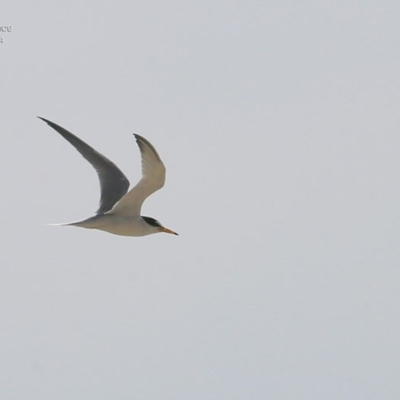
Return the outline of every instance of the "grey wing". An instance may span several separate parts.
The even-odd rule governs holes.
[[[141,207],[145,199],[155,192],[163,187],[165,183],[166,169],[160,157],[155,149],[149,141],[139,135],[135,134],[135,137],[141,153],[142,165],[142,177],[138,184],[127,193],[114,207],[111,211],[114,214],[126,216],[133,216],[140,215]]]
[[[119,168],[112,162],[83,141],[62,127],[50,121],[40,117],[38,117],[54,129],[74,147],[94,168],[97,172],[100,184],[101,194],[99,208],[96,212],[98,215],[104,213],[110,210],[126,193],[129,187],[129,181]]]

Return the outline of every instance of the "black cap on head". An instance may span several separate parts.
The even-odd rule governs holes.
[[[162,225],[155,219],[151,217],[143,216],[142,217],[146,222],[147,223],[152,226],[155,227],[162,227]]]

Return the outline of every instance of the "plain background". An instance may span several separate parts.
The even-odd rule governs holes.
[[[396,1],[252,1],[74,1],[2,1],[0,24],[13,26],[0,45],[1,206],[0,249],[0,398],[4,400],[105,399],[143,400],[400,399],[400,281],[399,212],[400,2]],[[37,117],[48,118],[73,132],[119,165],[134,185],[140,176],[140,155],[132,133],[140,133],[154,144],[167,166],[167,185],[145,203],[142,212],[181,234],[177,237],[161,234],[140,238],[125,238],[91,230],[46,226],[50,223],[73,221],[92,215],[97,207],[99,190],[95,172],[66,141]]]

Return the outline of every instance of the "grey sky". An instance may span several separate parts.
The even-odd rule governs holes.
[[[400,293],[399,201],[400,3],[395,1],[85,1],[6,1],[2,3],[0,24],[13,26],[0,45],[1,182],[0,353],[0,398],[6,400],[67,400],[71,399],[260,400],[399,399],[400,395]],[[37,117],[48,118],[73,132],[116,163],[134,184],[140,177],[140,156],[132,133],[138,133],[152,141],[167,167],[166,188],[149,198],[141,211],[181,234],[177,237],[162,234],[141,238],[127,238],[76,228],[48,227],[47,223],[74,221],[92,215],[98,206],[99,192],[96,174],[71,146]]]

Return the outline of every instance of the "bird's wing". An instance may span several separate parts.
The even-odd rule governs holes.
[[[75,147],[78,152],[93,166],[97,173],[99,178],[101,193],[99,208],[96,213],[101,214],[110,210],[126,193],[129,187],[129,181],[119,168],[112,162],[83,141],[71,133],[60,126],[50,121],[40,117],[37,117],[41,119],[54,129],[71,144]]]
[[[110,213],[126,216],[133,216],[140,215],[141,206],[146,198],[164,186],[166,172],[165,167],[157,152],[150,142],[139,135],[135,134],[135,137],[141,153],[142,165],[142,178],[135,187],[130,190],[114,207]]]

